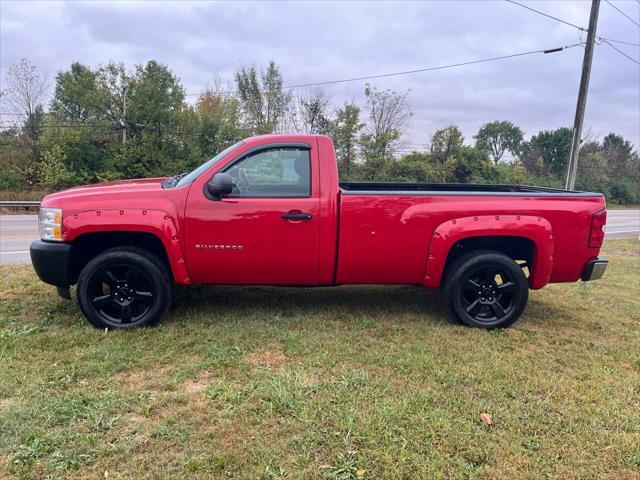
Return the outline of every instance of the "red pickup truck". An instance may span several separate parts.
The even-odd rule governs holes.
[[[128,328],[152,324],[164,314],[172,300],[172,285],[211,284],[317,286],[353,284],[405,284],[441,289],[452,316],[465,325],[486,328],[506,327],[519,318],[527,302],[529,289],[540,289],[549,283],[596,279],[602,277],[608,261],[599,257],[606,219],[605,200],[601,194],[511,185],[361,183],[339,183],[333,143],[327,136],[303,135],[269,135],[250,138],[231,146],[191,172],[166,179],[158,178],[121,181],[78,187],[44,197],[39,214],[41,240],[31,244],[31,260],[40,279],[57,287],[61,297],[70,298],[69,286],[77,284],[77,299],[88,320],[97,327]]]

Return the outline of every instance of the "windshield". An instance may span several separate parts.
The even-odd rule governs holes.
[[[175,185],[175,189],[189,184],[197,178],[203,173],[223,158],[229,153],[241,146],[245,143],[241,141],[227,148],[216,155],[211,159],[198,167],[180,179],[178,183]]]

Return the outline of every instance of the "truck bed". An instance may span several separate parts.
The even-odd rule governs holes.
[[[443,184],[413,183],[396,183],[392,182],[374,183],[367,183],[345,182],[339,184],[344,194],[359,194],[401,195],[405,194],[414,195],[454,195],[458,194],[471,195],[497,195],[524,196],[555,196],[584,197],[603,196],[599,193],[574,191],[553,188],[510,184],[457,184],[453,183]]]
[[[520,231],[520,222],[527,224],[546,224],[549,230],[549,240],[553,240],[553,268],[545,282],[573,282],[579,278],[587,262],[597,255],[597,251],[588,247],[589,227],[593,214],[605,208],[604,196],[598,193],[570,191],[550,188],[511,185],[388,183],[341,183],[337,283],[347,284],[362,283],[425,284],[425,268],[427,257],[435,232],[455,227],[472,230],[483,229],[479,234],[484,235],[512,236],[527,235]],[[497,234],[492,225],[502,225]],[[431,261],[446,261],[436,258]]]

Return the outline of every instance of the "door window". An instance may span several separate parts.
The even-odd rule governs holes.
[[[310,157],[308,149],[292,147],[281,147],[264,150],[251,154],[227,168],[226,172],[231,176],[234,186],[231,196],[238,197],[309,197],[311,192]]]

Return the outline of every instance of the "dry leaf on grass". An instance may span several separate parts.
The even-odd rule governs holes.
[[[492,424],[492,418],[491,414],[487,413],[481,413],[480,417],[483,422],[488,426],[491,426]]]

